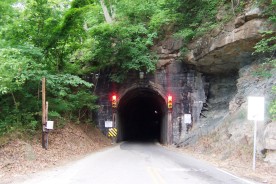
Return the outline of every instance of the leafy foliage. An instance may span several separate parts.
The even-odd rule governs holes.
[[[61,119],[65,117],[79,121],[87,116],[88,112],[97,108],[95,95],[91,93],[92,84],[82,79],[94,72],[110,71],[110,80],[117,82],[122,82],[130,72],[136,71],[153,72],[155,68],[157,57],[150,49],[156,41],[167,35],[172,35],[175,31],[177,36],[188,41],[218,26],[216,19],[217,9],[224,3],[231,5],[231,1],[206,0],[103,0],[107,10],[112,19],[111,23],[105,21],[103,6],[98,0],[30,0],[19,1],[15,0],[0,1],[0,130],[1,134],[25,127],[31,132],[36,129],[40,121],[41,97],[40,90],[42,77],[47,77],[47,98],[50,105],[49,114],[52,118]],[[264,52],[268,48],[274,50],[275,44],[271,47],[276,40],[273,36],[256,45],[257,52]],[[267,13],[271,20],[275,20],[272,7],[268,6]],[[245,1],[241,1],[242,8]],[[263,0],[266,4],[268,0]]]
[[[273,36],[274,32],[272,31],[266,31],[262,33],[264,38],[256,44],[254,48],[255,48],[255,53],[270,53],[275,52],[276,48],[276,36]]]
[[[89,92],[92,84],[83,80],[79,77],[68,73],[64,70],[61,70],[64,59],[59,55],[54,52],[55,48],[48,46],[56,36],[57,32],[53,27],[60,27],[59,23],[64,10],[68,4],[67,0],[62,2],[64,3],[55,6],[60,0],[43,1],[39,0],[29,0],[24,3],[14,5],[15,1],[1,2],[0,7],[4,7],[10,10],[1,12],[0,23],[1,24],[0,33],[1,38],[0,43],[0,134],[8,133],[17,130],[32,132],[37,128],[40,123],[41,101],[41,77],[47,77],[47,99],[50,105],[50,117],[57,118],[70,114],[70,118],[83,118],[83,114],[89,110],[97,108],[95,104],[96,97]],[[64,49],[59,45],[56,49],[64,53]],[[57,65],[61,68],[56,67]]]
[[[182,1],[174,0],[169,0],[164,3],[163,7],[169,10],[170,17],[175,17],[175,23],[179,30],[176,34],[176,36],[181,36],[184,40],[189,41],[197,35],[201,35],[207,31],[213,29],[216,24],[216,15],[221,1],[215,0],[208,0],[204,1],[200,0],[186,0]]]
[[[271,77],[271,70],[276,68],[276,61],[275,57],[276,47],[276,39],[275,32],[273,31],[264,31],[263,34],[263,39],[258,42],[255,46],[255,52],[252,54],[264,54],[265,56],[262,65],[259,69],[258,75],[260,76]],[[263,0],[259,3],[263,3],[265,6],[264,8],[265,14],[272,25],[273,26],[275,27],[276,25],[275,13],[276,9],[276,1]],[[271,103],[269,111],[272,118],[272,119],[276,119],[276,99],[275,96]],[[275,95],[276,90],[276,86],[273,86],[272,91]]]
[[[276,120],[276,100],[275,100],[271,102],[269,112],[272,118],[272,119]],[[276,94],[276,87],[275,85],[272,89],[273,93]]]

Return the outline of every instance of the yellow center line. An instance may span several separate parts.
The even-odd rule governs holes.
[[[158,169],[156,168],[151,167],[147,167],[147,171],[150,175],[154,183],[155,184],[163,184],[167,183],[165,181],[158,171]]]

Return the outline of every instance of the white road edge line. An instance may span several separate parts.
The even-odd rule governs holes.
[[[211,165],[217,169],[218,170],[233,177],[238,179],[246,183],[251,184],[258,184],[257,182],[253,182],[252,180],[252,182],[245,179],[232,174],[226,171],[215,166],[211,164]],[[165,146],[161,146],[163,145],[157,143],[157,145],[159,145],[166,149],[171,151],[175,151],[177,153],[183,154],[181,151],[177,150],[172,150]],[[204,160],[201,160],[207,163],[209,163]],[[191,157],[196,159],[195,157],[191,156]]]
[[[256,182],[252,182],[237,176],[226,171],[222,169],[218,168],[215,168],[218,170],[233,177],[238,179],[246,183],[251,184],[258,184]]]

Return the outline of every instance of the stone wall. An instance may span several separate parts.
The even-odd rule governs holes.
[[[185,64],[177,59],[180,55],[179,49],[181,48],[182,42],[175,39],[170,38],[152,48],[159,54],[159,60],[157,64],[157,71],[153,74],[146,74],[143,80],[139,79],[139,73],[135,72],[129,75],[127,79],[121,84],[116,84],[109,82],[107,72],[105,74],[101,74],[98,84],[96,93],[99,97],[99,102],[100,108],[97,115],[98,126],[102,131],[106,133],[106,129],[103,124],[107,120],[112,120],[112,109],[110,100],[112,93],[116,93],[119,97],[125,93],[131,87],[136,84],[142,87],[146,87],[153,84],[159,92],[166,95],[170,94],[174,97],[173,104],[172,118],[173,128],[173,142],[176,143],[183,139],[183,136],[186,132],[186,126],[184,123],[184,114],[192,114],[192,123],[196,125],[199,121],[201,111],[206,100],[206,86],[205,78],[202,74],[198,72],[190,65]]]

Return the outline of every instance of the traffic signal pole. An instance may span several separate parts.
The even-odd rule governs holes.
[[[117,97],[118,96],[114,95],[112,97],[112,117],[113,127],[116,131],[116,136],[112,137],[112,142],[115,143],[117,142],[118,136],[117,124],[116,120],[117,112]]]
[[[168,115],[167,126],[167,144],[170,145],[172,144],[172,113],[169,109]]]
[[[167,103],[168,107],[168,112],[167,127],[167,143],[168,145],[172,144],[173,140],[173,133],[172,128],[173,130],[172,123],[172,112],[173,104],[172,100],[173,100],[171,95],[168,95]]]

